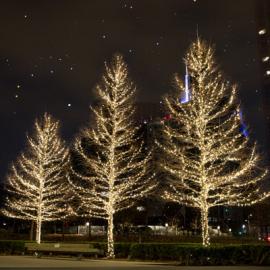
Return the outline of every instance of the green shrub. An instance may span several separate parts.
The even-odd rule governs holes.
[[[25,246],[24,241],[8,240],[0,240],[0,254],[19,254],[24,252]]]
[[[131,243],[116,243],[115,246],[115,252],[116,258],[128,258],[128,257],[130,253],[130,251]]]
[[[130,251],[131,243],[115,243],[114,247],[115,249],[115,254],[116,258],[128,258]],[[92,243],[94,248],[102,249],[106,254],[107,248],[107,243],[105,242],[99,242],[95,243]]]
[[[207,248],[194,244],[185,245],[175,244],[133,244],[130,248],[130,259],[155,260],[171,260],[178,261],[180,265],[244,265],[270,265],[270,246],[256,245],[250,245],[212,246]]]

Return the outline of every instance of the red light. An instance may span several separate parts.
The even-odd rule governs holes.
[[[267,239],[268,242],[270,242],[270,236],[268,236]]]
[[[171,115],[169,114],[166,115],[162,118],[165,120],[170,120],[171,119]]]

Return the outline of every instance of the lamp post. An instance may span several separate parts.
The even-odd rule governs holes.
[[[138,212],[142,212],[146,210],[144,206],[137,206],[137,208],[136,208]],[[138,238],[140,244],[142,241],[142,230],[140,227],[138,231],[139,235],[139,240]]]
[[[87,221],[85,225],[87,226],[88,230],[88,237],[90,241],[91,235],[91,226],[89,220],[88,223]]]
[[[247,227],[248,233],[249,236],[252,230],[251,229],[250,223],[250,219],[252,219],[253,215],[251,212],[248,216],[247,221],[247,225],[248,229]]]
[[[168,223],[165,223],[166,233],[167,236],[168,234],[168,225],[169,227]]]
[[[243,245],[244,235],[244,234],[246,227],[245,223],[244,225],[243,223],[242,228],[241,237],[242,235],[241,239],[242,237],[242,241],[241,241]]]
[[[218,232],[218,236],[220,236],[220,225],[218,225],[217,228]]]

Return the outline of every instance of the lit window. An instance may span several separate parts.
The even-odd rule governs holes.
[[[265,28],[258,31],[259,36],[260,35],[264,35],[266,33],[266,29]]]
[[[262,58],[263,63],[264,62],[267,62],[269,60],[269,56],[266,56]]]
[[[267,77],[268,76],[270,75],[270,70],[267,70],[266,73]]]

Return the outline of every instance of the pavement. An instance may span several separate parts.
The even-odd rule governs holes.
[[[37,270],[53,269],[57,270],[62,269],[68,270],[81,269],[88,269],[92,270],[96,269],[115,270],[121,270],[125,269],[130,270],[173,270],[270,270],[270,267],[241,266],[234,267],[230,266],[226,267],[222,266],[218,267],[209,267],[205,266],[203,267],[199,267],[179,266],[166,263],[143,262],[135,261],[113,260],[96,260],[84,259],[80,261],[73,258],[60,258],[56,257],[52,258],[50,257],[38,258],[31,256],[0,256],[0,270],[5,269],[11,270],[14,269],[39,269]]]

